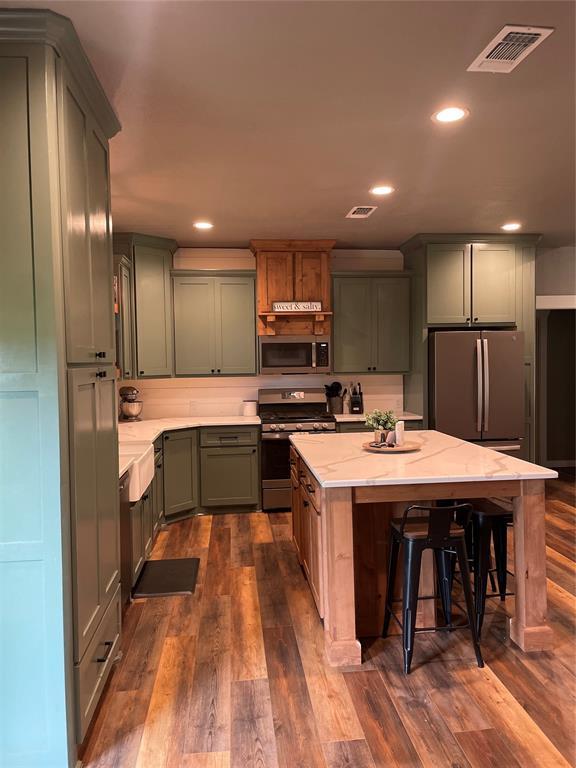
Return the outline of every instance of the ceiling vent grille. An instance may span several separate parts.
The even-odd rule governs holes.
[[[355,206],[346,214],[346,218],[355,218],[353,219],[362,218],[367,218],[376,210],[377,206]]]
[[[546,28],[506,25],[498,34],[484,49],[468,68],[467,71],[498,73],[509,73],[555,30],[551,28]]]

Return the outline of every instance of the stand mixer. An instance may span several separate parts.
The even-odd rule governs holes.
[[[119,394],[121,399],[120,408],[121,420],[126,421],[139,421],[143,405],[142,401],[138,399],[139,390],[137,388],[130,386],[120,387]]]

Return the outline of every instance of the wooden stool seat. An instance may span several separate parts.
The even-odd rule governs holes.
[[[423,539],[428,537],[429,529],[429,518],[419,517],[417,518],[411,518],[405,523],[402,534],[405,538],[412,539]],[[450,524],[449,537],[465,537],[465,529],[456,522]],[[402,518],[391,520],[391,525],[396,532],[400,534],[402,523]]]

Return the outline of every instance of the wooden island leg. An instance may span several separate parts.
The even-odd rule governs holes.
[[[356,637],[354,575],[353,509],[351,488],[328,488],[323,491],[324,545],[323,553],[325,580],[324,626],[325,638],[325,648],[328,662],[333,666],[361,665],[361,646]]]
[[[510,638],[524,651],[544,650],[550,647],[553,641],[553,633],[547,622],[546,546],[545,541],[545,504],[544,481],[521,481],[521,495],[513,498],[515,572],[516,578],[515,616],[510,620]]]

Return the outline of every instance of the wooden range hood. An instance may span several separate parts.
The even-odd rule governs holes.
[[[330,254],[336,240],[251,240],[250,246],[256,257],[257,285],[257,319],[258,335],[331,335],[331,317]],[[321,311],[273,312],[273,302],[321,302]]]

